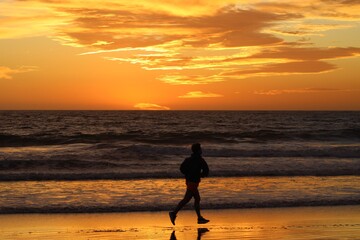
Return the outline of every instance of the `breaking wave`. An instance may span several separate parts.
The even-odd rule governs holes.
[[[168,211],[174,207],[173,204],[157,204],[153,205],[143,205],[137,206],[133,205],[127,206],[80,206],[36,207],[0,207],[0,214],[35,213],[100,213],[127,212],[150,211]],[[286,207],[320,206],[329,206],[360,205],[360,199],[351,199],[353,200],[345,199],[327,200],[307,199],[309,200],[277,201],[258,201],[244,202],[232,203],[210,204],[202,203],[202,209],[230,209],[253,208],[263,208]],[[185,209],[190,209],[188,205]]]
[[[30,134],[21,135],[15,134],[0,134],[0,147],[21,146],[55,145],[66,144],[80,143],[125,142],[143,143],[160,144],[170,144],[174,145],[183,144],[188,144],[192,142],[219,143],[227,144],[228,143],[260,143],[269,142],[292,141],[349,141],[354,142],[360,140],[360,128],[345,128],[343,129],[334,129],[304,130],[263,130],[249,131],[229,130],[225,132],[216,130],[208,131],[163,131],[151,132],[142,130],[117,133],[115,132],[106,132],[90,134],[80,133],[64,135],[60,132],[38,132]]]

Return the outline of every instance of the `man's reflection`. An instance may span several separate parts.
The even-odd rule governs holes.
[[[197,231],[198,231],[197,240],[201,240],[202,235],[203,235],[210,230],[206,228],[198,228]],[[177,240],[175,233],[175,230],[174,230],[171,235],[170,240]]]

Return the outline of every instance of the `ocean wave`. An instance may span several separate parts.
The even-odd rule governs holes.
[[[188,144],[192,142],[217,143],[227,144],[242,143],[258,143],[271,142],[294,141],[350,141],[354,142],[360,140],[360,128],[325,129],[311,130],[283,130],[279,129],[263,129],[251,131],[247,130],[233,130],[223,131],[219,130],[187,131],[151,130],[134,130],[122,132],[80,133],[68,133],[65,135],[61,132],[56,131],[44,132],[37,132],[25,135],[15,134],[0,134],[0,147],[21,146],[56,145],[63,144],[86,143],[97,143],[126,142],[131,142],[157,144]]]
[[[0,181],[33,180],[62,180],[99,179],[128,179],[151,178],[177,178],[182,177],[178,170],[180,164],[189,154],[188,146],[157,145],[147,144],[135,144],[102,143],[98,144],[73,144],[40,148],[39,147],[9,148],[5,151],[0,153]],[[208,161],[212,176],[226,177],[257,176],[327,176],[360,175],[360,144],[343,145],[313,144],[296,145],[291,144],[271,144],[249,145],[243,144],[231,146],[213,145],[204,145],[204,158]]]
[[[145,161],[149,159],[161,159],[168,156],[177,157],[182,157],[188,155],[190,150],[188,145],[167,145],[121,142],[115,142],[111,143],[99,143],[55,145],[49,146],[15,147],[0,148],[0,160],[29,160],[33,159],[52,160],[65,160],[84,161],[85,158],[88,161],[102,161],[106,159],[110,162],[118,159],[137,160]],[[360,143],[335,143],[335,144],[323,142],[308,143],[299,143],[285,142],[283,143],[265,143],[251,144],[247,143],[235,144],[213,144],[203,143],[203,151],[205,157],[262,157],[266,158],[273,157],[294,157],[341,158],[360,158]]]
[[[204,150],[205,156],[210,157],[328,157],[351,158],[358,158],[360,155],[360,144],[338,145],[333,145],[324,143],[308,144],[297,144],[287,143],[285,144],[259,144],[253,145],[241,144],[230,146],[232,145],[205,145]],[[125,154],[126,156],[133,154],[144,156],[165,156],[163,155],[180,156],[190,153],[188,147],[181,146],[161,145],[137,144],[125,145],[127,146],[117,147],[114,145],[107,145],[108,148],[114,149],[113,156]],[[103,148],[106,148],[102,145]]]
[[[119,172],[110,171],[96,172],[87,171],[67,172],[62,171],[54,172],[34,170],[34,172],[16,171],[5,173],[4,172],[0,173],[0,181],[38,181],[61,180],[69,181],[82,180],[125,180],[148,179],[182,179],[183,177],[179,171],[172,171],[169,169],[164,169],[161,171],[126,172],[119,168]],[[225,178],[234,177],[286,177],[309,176],[319,176],[323,177],[336,176],[360,176],[360,169],[358,165],[353,164],[344,168],[336,169],[330,168],[325,169],[317,168],[304,169],[288,168],[276,169],[272,168],[266,169],[266,165],[261,168],[241,170],[221,170],[213,169],[211,172],[211,177],[221,177]]]
[[[100,213],[123,212],[155,211],[168,211],[175,206],[168,204],[139,205],[119,206],[74,206],[38,207],[34,206],[10,207],[0,207],[0,214],[36,213]],[[232,203],[210,204],[202,203],[202,209],[230,209],[253,208],[267,208],[290,207],[319,206],[335,206],[356,205],[360,205],[360,199],[343,199],[325,200],[310,199],[306,200],[289,200],[283,201],[279,200],[263,201],[236,202]],[[183,209],[190,209],[193,207],[187,206]]]

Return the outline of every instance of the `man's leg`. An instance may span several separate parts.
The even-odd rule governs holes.
[[[188,188],[183,199],[179,202],[177,206],[173,212],[169,212],[169,216],[171,221],[174,226],[175,224],[176,216],[179,211],[190,201],[193,195],[193,194]]]
[[[197,213],[198,219],[198,224],[204,224],[209,222],[210,221],[206,219],[201,216],[200,209],[200,198],[201,200],[200,195],[198,189],[195,189],[197,190],[193,192],[195,201],[194,205],[196,213]]]
[[[187,188],[187,190],[183,199],[179,202],[177,206],[173,212],[176,214],[190,201],[193,195],[193,193],[189,190]]]
[[[194,206],[196,213],[199,219],[200,217],[201,219],[200,208],[200,199],[201,201],[200,195],[198,189],[195,189],[197,190],[193,192],[194,196]]]

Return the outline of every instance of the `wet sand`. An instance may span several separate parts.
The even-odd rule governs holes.
[[[360,206],[339,206],[335,207],[310,207],[250,209],[216,210],[204,210],[203,215],[212,221],[205,225],[197,225],[195,211],[179,212],[175,227],[170,223],[167,212],[106,213],[96,214],[18,214],[0,215],[0,239],[4,240],[11,239],[132,239],[169,239],[186,240],[201,239],[205,240],[232,239],[360,239]]]

